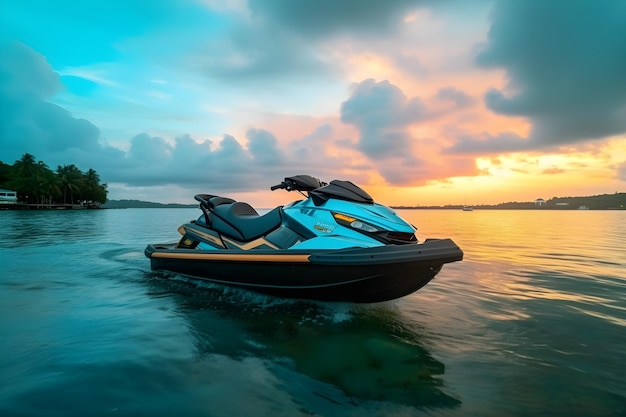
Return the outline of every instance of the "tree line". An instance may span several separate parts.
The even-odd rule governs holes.
[[[26,203],[46,205],[47,204],[77,204],[84,201],[95,203],[105,203],[107,196],[107,183],[101,184],[99,176],[95,170],[90,169],[86,172],[82,171],[73,164],[56,167],[56,171],[51,170],[43,161],[37,161],[33,155],[26,153],[11,166],[0,161],[0,187],[17,192],[19,201]]]

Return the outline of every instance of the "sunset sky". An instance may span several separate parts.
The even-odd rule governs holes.
[[[484,204],[626,191],[626,0],[398,0],[394,1],[192,0],[1,0],[0,5],[0,161],[11,165],[27,151],[53,168],[72,163],[84,171],[92,167],[109,186],[109,198],[192,203],[194,193],[224,194],[263,207],[288,201],[298,196],[268,189],[286,176],[306,173],[325,180],[342,179],[361,184],[378,202],[394,205]]]

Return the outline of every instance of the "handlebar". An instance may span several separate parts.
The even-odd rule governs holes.
[[[291,177],[287,177],[279,184],[269,187],[273,191],[279,189],[284,189],[288,191],[292,191],[307,192],[314,190],[328,184],[322,182],[318,179],[307,175],[299,175]]]
[[[270,187],[271,191],[273,191],[279,189],[288,189],[288,184],[285,182],[281,182],[281,183]]]

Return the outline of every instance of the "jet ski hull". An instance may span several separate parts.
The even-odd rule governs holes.
[[[391,245],[368,248],[355,248],[336,250],[257,250],[253,251],[178,249],[175,244],[167,245],[148,245],[145,251],[153,270],[163,270],[219,284],[241,288],[272,296],[301,299],[363,303],[381,302],[403,297],[418,290],[432,280],[445,263],[459,261],[464,257],[461,250],[451,239],[431,239],[419,244]]]

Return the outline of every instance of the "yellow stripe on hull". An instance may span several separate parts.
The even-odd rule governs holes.
[[[211,261],[234,261],[257,262],[276,262],[287,263],[291,262],[302,263],[309,263],[309,254],[286,254],[282,255],[278,254],[274,255],[268,254],[251,254],[201,253],[162,252],[155,251],[149,256],[155,258],[181,259]]]

